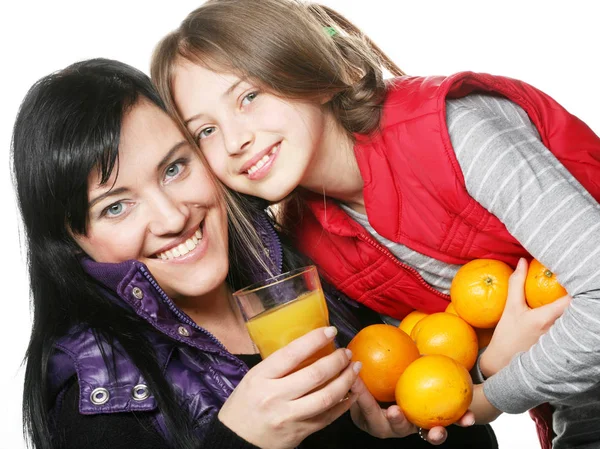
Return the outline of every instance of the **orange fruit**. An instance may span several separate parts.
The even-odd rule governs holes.
[[[499,321],[505,306],[508,293],[508,284],[509,278],[513,271],[508,265],[500,261],[489,259],[475,259],[462,266],[453,279],[450,290],[451,301],[458,315],[474,327],[481,328],[493,328]]]
[[[420,321],[413,331],[412,337],[421,355],[432,355],[436,354],[448,356],[464,366],[469,370],[473,367],[476,361],[478,353],[478,342],[476,332],[468,323],[458,316],[443,312],[432,314]]]
[[[459,420],[471,404],[472,398],[472,380],[466,368],[449,357],[441,355],[426,355],[409,365],[401,376],[395,389],[396,401],[408,420],[418,426],[427,429],[437,426],[447,426]]]
[[[532,308],[536,308],[554,301],[566,295],[567,291],[560,285],[554,273],[549,270],[534,258],[530,263],[525,283],[525,294],[528,305]]]
[[[456,311],[452,302],[451,301],[445,310],[446,313],[449,313],[458,316],[458,314]]]
[[[478,328],[474,328],[477,336],[479,349],[487,347],[493,335],[495,328],[484,329]],[[450,303],[445,310],[446,313],[449,313],[454,315],[459,316],[454,307],[452,303]]]
[[[410,336],[412,330],[419,320],[429,315],[425,313],[418,310],[414,310],[404,317],[401,321],[398,327],[402,330],[408,335]]]
[[[375,399],[381,402],[393,402],[395,397],[395,388],[399,378],[409,364],[420,357],[419,351],[411,338],[397,327],[385,324],[375,324],[363,328],[350,342],[348,347],[352,352],[352,360],[362,362],[362,368],[359,375]]]
[[[474,329],[477,335],[478,343],[478,348],[480,349],[484,348],[488,346],[492,338],[495,328],[484,329],[476,328]]]
[[[423,318],[416,323],[413,328],[410,335],[411,339],[416,342],[416,338],[419,333],[421,328],[421,324],[424,318]]]

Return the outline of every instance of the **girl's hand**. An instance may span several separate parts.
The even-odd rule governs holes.
[[[485,377],[489,377],[507,365],[517,353],[526,351],[537,342],[540,337],[547,332],[557,318],[561,316],[571,300],[571,296],[565,296],[547,305],[534,309],[529,308],[525,300],[524,287],[527,274],[527,262],[521,258],[515,271],[510,277],[507,302],[502,316],[495,330],[490,343],[481,356],[479,364],[482,373]]]
[[[350,350],[340,349],[293,373],[302,362],[332,341],[336,333],[335,327],[317,329],[297,339],[268,357],[249,371],[221,408],[218,417],[222,423],[248,442],[265,449],[275,449],[294,448],[309,435],[326,426],[347,411],[356,399],[356,395],[348,395],[350,388],[356,379],[361,363],[350,363]]]
[[[414,433],[418,433],[418,427],[408,421],[398,406],[394,405],[385,410],[381,408],[376,400],[370,393],[361,379],[359,377],[352,386],[352,392],[358,395],[356,402],[350,408],[352,419],[356,426],[368,433],[378,438],[402,438]],[[442,444],[447,439],[447,433],[445,427],[434,427],[428,431],[423,429],[422,433],[428,442],[434,445]],[[474,422],[474,418],[472,412],[468,412],[455,424],[464,427],[471,426]]]

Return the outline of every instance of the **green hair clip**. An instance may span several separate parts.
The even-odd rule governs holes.
[[[335,28],[331,27],[323,27],[324,31],[330,36],[332,37],[338,34],[337,30]]]

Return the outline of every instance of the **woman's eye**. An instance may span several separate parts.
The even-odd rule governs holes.
[[[165,173],[165,177],[170,178],[177,176],[180,173],[181,169],[179,162],[175,164],[173,164],[166,169]]]
[[[258,95],[258,92],[251,92],[244,97],[242,101],[242,106],[244,106],[254,101]]]
[[[166,167],[164,174],[163,182],[168,183],[180,177],[184,172],[190,161],[186,156],[177,160]]]
[[[120,216],[124,211],[124,206],[122,202],[118,202],[111,205],[104,209],[104,215],[105,215],[112,218]]]
[[[208,127],[204,129],[198,134],[198,136],[197,140],[200,140],[205,138],[208,137],[215,132],[215,127]]]

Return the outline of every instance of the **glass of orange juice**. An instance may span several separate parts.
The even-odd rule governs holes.
[[[251,337],[258,349],[263,359],[292,341],[314,329],[321,327],[329,326],[329,314],[317,271],[316,266],[308,266],[279,275],[251,285],[234,293],[241,310]],[[333,341],[304,362],[300,368],[308,365],[320,358],[331,353],[336,349]]]

